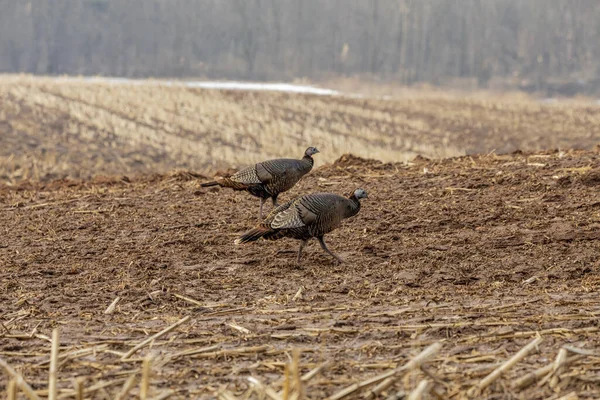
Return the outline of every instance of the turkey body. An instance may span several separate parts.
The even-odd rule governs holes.
[[[234,182],[232,186],[227,186],[240,190],[246,190],[254,196],[264,199],[273,198],[275,203],[279,194],[289,190],[305,175],[312,170],[314,162],[312,157],[306,157],[301,160],[291,159],[279,159],[262,162],[238,172],[230,177],[229,179]]]
[[[310,172],[314,164],[312,155],[318,152],[317,148],[309,147],[306,151],[303,159],[277,159],[265,161],[258,163],[253,166],[241,170],[229,177],[218,177],[214,181],[201,184],[202,187],[217,186],[226,187],[236,190],[246,191],[252,195],[261,199],[259,215],[259,219],[262,219],[262,210],[265,200],[271,198],[274,206],[278,206],[277,199],[279,194],[290,190],[305,175]]]
[[[300,262],[302,250],[307,241],[312,238],[317,238],[323,250],[342,262],[344,261],[328,249],[324,241],[324,235],[334,230],[340,226],[343,220],[355,215],[361,210],[360,199],[368,197],[364,189],[357,189],[349,198],[330,193],[314,193],[305,195],[277,207],[268,215],[266,219],[237,239],[236,244],[251,242],[263,238],[267,240],[276,240],[286,237],[301,240],[297,261]]]

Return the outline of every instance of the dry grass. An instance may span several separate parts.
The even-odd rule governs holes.
[[[471,153],[504,152],[553,148],[593,148],[600,136],[600,115],[597,107],[583,104],[544,105],[522,96],[462,96],[442,92],[407,90],[394,99],[375,99],[276,93],[205,90],[152,84],[128,85],[85,82],[58,82],[54,79],[25,76],[3,76],[0,80],[0,178],[12,182],[28,178],[43,179],[143,172],[162,172],[176,168],[186,168],[208,173],[220,168],[246,165],[263,159],[284,156],[299,156],[309,144],[322,149],[316,165],[335,160],[345,153],[386,161],[407,161],[418,154],[431,158],[448,157]]]

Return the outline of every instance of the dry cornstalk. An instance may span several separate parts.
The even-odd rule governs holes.
[[[174,296],[185,301],[200,307],[206,308],[210,308],[208,307],[202,303],[196,300],[186,296],[178,294],[174,294]]]
[[[49,371],[48,398],[50,400],[57,400],[57,376],[58,364],[59,342],[59,332],[56,327],[52,332],[52,339],[51,354]]]
[[[408,400],[421,400],[423,397],[431,388],[432,383],[425,379],[420,381],[416,388],[411,392],[407,399]]]
[[[136,375],[132,374],[125,382],[122,387],[120,391],[116,396],[116,400],[121,400],[126,398],[129,392],[133,387],[135,385],[135,381]]]
[[[186,316],[170,326],[166,328],[154,335],[148,338],[134,347],[125,354],[120,360],[126,360],[137,351],[145,346],[151,342],[161,337],[187,321],[190,319],[190,316]]]
[[[208,317],[220,316],[238,313],[244,311],[250,311],[254,310],[252,308],[244,307],[240,307],[238,308],[230,309],[219,311],[212,312],[204,314],[203,315],[203,316]]]
[[[287,400],[289,398],[290,386],[289,381],[290,383],[290,367],[288,363],[286,363],[284,367],[284,381],[282,393],[283,395],[283,399]]]
[[[581,355],[600,357],[600,353],[596,351],[579,348],[573,346],[567,345],[563,345],[562,348],[567,350],[570,352]]]
[[[73,381],[75,392],[75,394],[76,400],[83,400],[84,398],[84,391],[83,380],[82,378],[78,378]]]
[[[11,377],[15,380],[16,384],[25,394],[30,400],[39,400],[39,397],[21,375],[16,372],[7,362],[0,358],[0,367],[3,367]]]
[[[402,390],[388,396],[386,400],[405,400],[406,398],[406,392],[405,392]]]
[[[554,362],[547,365],[529,373],[513,382],[512,387],[515,389],[522,389],[530,385],[542,377],[548,374],[553,370],[555,364]],[[566,365],[583,358],[582,355],[577,355],[566,359],[565,364]]]
[[[561,328],[552,328],[536,331],[521,331],[513,332],[513,331],[501,334],[493,333],[481,335],[474,335],[465,337],[458,339],[458,343],[470,342],[474,340],[479,340],[483,338],[488,338],[492,340],[499,340],[515,338],[522,338],[539,335],[568,334],[594,333],[599,331],[600,327],[592,326],[589,327],[573,329]],[[407,347],[405,345],[397,345],[389,348]]]
[[[221,344],[218,344],[214,345],[205,347],[192,349],[188,350],[184,350],[171,355],[172,360],[173,359],[185,356],[193,355],[203,353],[210,352],[219,349],[221,346]]]
[[[431,357],[438,352],[441,347],[442,346],[440,342],[436,342],[428,347],[421,353],[411,360],[405,365],[399,368],[401,370],[407,370],[409,371],[421,367],[421,365],[426,359]],[[372,389],[363,396],[366,399],[370,399],[376,397],[389,387],[395,382],[398,376],[394,374],[385,379]]]
[[[298,290],[294,296],[293,295],[292,301],[295,301],[302,298],[303,290],[304,289],[301,285]]]
[[[16,381],[13,377],[8,383],[7,388],[7,399],[10,400],[16,400],[17,398],[17,385]]]
[[[59,355],[59,360],[68,359],[75,359],[73,358],[84,356],[98,352],[107,350],[108,346],[107,344],[103,344],[89,348],[84,348],[75,350],[68,352],[64,352]],[[42,366],[50,363],[51,359],[43,361],[35,366]]]
[[[543,386],[549,379],[558,374],[564,365],[567,359],[567,349],[561,348],[558,353],[556,359],[552,365],[552,369],[550,373],[549,373],[538,383],[537,387]]]
[[[252,332],[246,328],[239,325],[234,322],[225,324],[235,330],[244,334],[249,334]]]
[[[389,377],[381,382],[376,386],[364,395],[366,399],[375,397],[390,387],[396,381],[396,377],[392,376],[393,377]]]
[[[421,364],[434,355],[441,349],[442,345],[440,342],[436,342],[428,347],[404,365],[400,367],[369,379],[352,385],[342,390],[327,398],[329,400],[337,400],[342,399],[362,389],[378,383],[386,379],[394,376],[396,378],[405,372],[420,367]],[[372,398],[378,394],[371,391],[364,396],[368,399]]]
[[[152,398],[152,400],[163,400],[168,398],[174,394],[175,392],[169,388],[158,395]]]
[[[104,312],[104,314],[109,315],[113,313],[115,309],[117,304],[120,300],[120,297],[117,296],[113,301],[107,308]]]
[[[302,382],[307,382],[315,376],[322,370],[329,365],[330,361],[326,361],[302,376],[301,379]]]
[[[213,352],[206,352],[195,354],[195,358],[206,358],[215,357],[223,355],[239,355],[248,354],[263,353],[267,351],[270,347],[267,345],[262,345],[260,346],[246,347],[230,349],[224,349],[219,351]]]
[[[576,392],[574,391],[560,397],[555,400],[578,400],[579,398]]]
[[[420,369],[423,373],[431,379],[434,383],[437,383],[447,387],[449,386],[449,384],[441,379],[435,374],[433,373],[428,369],[421,365]],[[433,390],[435,391],[435,387]]]
[[[142,377],[140,383],[140,400],[146,400],[148,397],[148,393],[150,380],[152,361],[152,356],[148,356],[143,360],[142,371]]]
[[[273,400],[282,400],[282,397],[278,395],[276,391],[272,388],[264,384],[259,380],[256,378],[252,377],[248,377],[248,381],[253,384],[255,390],[259,391],[261,395],[266,396]],[[283,398],[286,399],[288,398]]]
[[[89,395],[95,392],[104,390],[104,388],[118,384],[119,384],[125,381],[125,379],[115,379],[117,380],[109,381],[99,382],[83,390],[85,395]],[[58,400],[62,399],[69,398],[73,397],[76,393],[73,391],[67,391],[69,392],[62,393],[58,396]]]
[[[298,399],[302,399],[304,396],[304,392],[303,383],[301,379],[300,372],[300,350],[295,347],[292,351],[292,357],[291,370],[293,373],[293,379],[296,397]]]
[[[221,390],[217,395],[217,399],[220,400],[237,400],[237,398],[234,394],[227,390]]]
[[[516,354],[487,376],[475,387],[470,390],[474,393],[477,391],[480,392],[491,384],[499,378],[504,373],[524,358],[543,340],[541,337],[537,337],[518,352]]]

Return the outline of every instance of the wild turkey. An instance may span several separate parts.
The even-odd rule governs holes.
[[[263,205],[267,198],[271,198],[274,206],[278,206],[277,199],[278,195],[290,189],[306,174],[312,169],[314,162],[312,156],[320,151],[314,147],[308,147],[305,152],[303,158],[299,160],[295,159],[277,159],[260,162],[251,167],[241,170],[229,177],[217,177],[214,181],[200,184],[203,187],[218,186],[231,188],[235,190],[244,190],[257,197],[260,198],[260,203],[259,220],[263,218],[262,213]]]
[[[285,237],[301,240],[296,261],[299,265],[303,248],[310,238],[316,237],[324,251],[334,257],[341,263],[342,259],[328,249],[324,241],[324,235],[340,226],[343,219],[349,218],[357,214],[361,208],[360,199],[368,197],[365,190],[359,188],[355,190],[349,198],[330,193],[315,193],[302,196],[274,209],[265,220],[238,238],[234,244],[240,244],[255,241],[261,238],[268,240],[275,240]]]

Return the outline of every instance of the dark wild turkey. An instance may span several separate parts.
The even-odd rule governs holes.
[[[278,195],[290,189],[306,174],[311,171],[314,163],[312,156],[320,151],[314,147],[310,147],[306,149],[303,159],[277,159],[260,162],[251,167],[241,170],[229,177],[216,177],[214,181],[201,184],[202,187],[218,186],[247,191],[260,199],[260,203],[259,220],[263,218],[262,213],[263,205],[267,198],[271,198],[274,206],[278,206],[277,199]]]
[[[240,244],[255,241],[261,238],[268,240],[275,240],[286,237],[301,240],[296,262],[300,264],[302,250],[310,238],[317,238],[323,250],[336,258],[340,262],[344,262],[341,258],[329,250],[324,241],[324,235],[340,226],[342,220],[349,218],[357,214],[361,208],[360,199],[367,198],[367,192],[360,188],[355,190],[349,198],[330,193],[316,193],[304,195],[274,209],[265,220],[252,229],[245,233],[236,240],[234,244]]]

